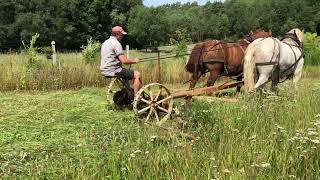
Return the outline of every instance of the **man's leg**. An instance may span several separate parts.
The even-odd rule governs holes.
[[[142,85],[141,79],[140,72],[136,71],[134,71],[133,87],[135,95],[140,89],[141,89]]]

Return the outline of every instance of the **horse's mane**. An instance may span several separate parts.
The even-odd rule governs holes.
[[[195,73],[196,72],[198,67],[197,67],[199,63],[201,54],[202,53],[202,49],[205,44],[205,42],[200,42],[202,43],[197,43],[192,50],[190,57],[185,67],[186,71],[191,73]]]

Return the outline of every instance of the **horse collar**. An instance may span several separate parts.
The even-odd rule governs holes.
[[[290,38],[291,39],[298,44],[299,49],[300,47],[303,48],[303,44],[301,42],[298,38],[296,34],[294,33],[288,33],[286,34],[285,34],[284,38],[281,40],[287,39],[285,38]]]

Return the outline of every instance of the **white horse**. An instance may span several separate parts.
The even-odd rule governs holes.
[[[245,53],[244,62],[244,78],[246,91],[248,92],[263,88],[268,81],[272,79],[272,89],[273,91],[277,90],[277,84],[280,79],[285,79],[293,77],[293,82],[296,89],[297,89],[297,83],[301,77],[304,61],[303,45],[304,39],[304,32],[299,29],[293,29],[287,33],[281,41],[275,38],[270,37],[262,39],[262,38],[256,40],[251,43],[247,48]],[[255,75],[258,75],[258,80],[255,84]]]

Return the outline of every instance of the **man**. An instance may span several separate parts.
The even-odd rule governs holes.
[[[122,47],[120,43],[123,38],[127,33],[125,32],[121,26],[116,26],[112,28],[112,32],[110,38],[105,41],[102,45],[101,50],[101,64],[100,69],[102,74],[107,77],[118,77],[124,79],[132,80],[133,78],[133,87],[135,95],[138,92],[142,85],[140,78],[140,72],[127,69],[126,69],[122,67],[122,64],[131,64],[138,63],[140,59],[136,58],[128,59],[124,55]]]

